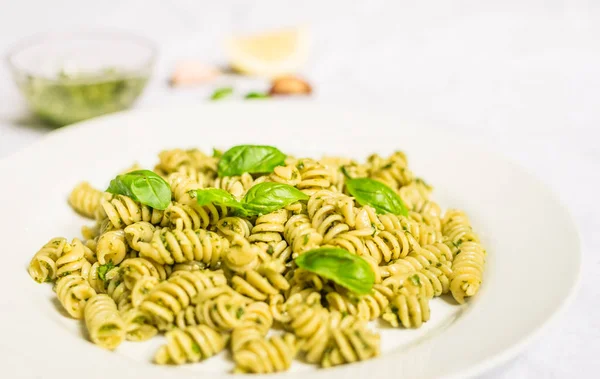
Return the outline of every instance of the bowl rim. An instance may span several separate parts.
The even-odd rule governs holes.
[[[149,38],[127,30],[117,29],[93,29],[79,29],[37,33],[29,36],[12,45],[4,55],[4,59],[11,72],[16,73],[29,75],[35,77],[42,77],[41,75],[32,72],[18,65],[14,60],[15,56],[29,48],[53,41],[65,41],[77,39],[84,39],[92,37],[99,39],[121,41],[128,41],[148,49],[149,53],[149,57],[142,62],[138,67],[140,69],[151,69],[155,64],[158,54],[158,48],[156,43]],[[45,78],[51,81],[52,78]]]

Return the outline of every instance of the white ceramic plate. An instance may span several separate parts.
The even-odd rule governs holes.
[[[192,108],[133,112],[97,119],[56,131],[40,142],[0,163],[2,211],[0,219],[2,263],[0,357],[5,377],[77,378],[82,377],[143,377],[147,379],[168,376],[195,377],[209,371],[212,378],[224,376],[233,365],[218,356],[201,364],[177,367],[160,367],[151,364],[151,358],[161,339],[143,343],[125,343],[114,353],[102,350],[83,338],[81,324],[64,317],[49,285],[36,284],[25,271],[30,258],[46,241],[55,236],[78,237],[81,225],[87,222],[72,212],[65,201],[69,191],[78,181],[88,180],[98,187],[105,187],[116,172],[137,161],[150,168],[156,161],[155,154],[162,149],[175,147],[224,148],[243,143],[272,144],[291,154],[313,156],[341,154],[361,158],[373,152],[384,154],[400,149],[407,152],[412,170],[435,186],[436,199],[445,207],[458,207],[467,211],[489,253],[483,285],[478,295],[462,308],[440,298],[432,300],[432,319],[420,330],[382,329],[382,355],[377,359],[327,370],[315,370],[310,366],[295,364],[286,377],[360,378],[381,377],[425,378],[444,377],[465,377],[479,373],[514,356],[562,309],[573,292],[579,275],[580,253],[578,234],[567,211],[541,183],[519,167],[478,147],[463,144],[460,137],[446,133],[438,126],[416,125],[404,120],[400,114],[363,111],[305,104],[270,103],[220,104]]]

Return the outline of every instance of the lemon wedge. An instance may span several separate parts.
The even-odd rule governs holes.
[[[278,30],[261,34],[231,38],[226,43],[226,52],[228,56],[230,65],[234,70],[250,75],[273,77],[297,72],[306,62],[309,49],[309,40],[306,28],[299,27]]]

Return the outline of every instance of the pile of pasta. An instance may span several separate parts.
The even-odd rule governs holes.
[[[285,164],[266,174],[248,174],[222,178],[217,175],[218,158],[196,150],[175,149],[161,152],[154,171],[170,183],[173,199],[166,210],[153,209],[126,196],[106,193],[84,183],[77,185],[67,200],[76,212],[97,221],[93,227],[83,227],[81,239],[53,238],[33,256],[28,272],[37,282],[52,282],[58,299],[72,318],[84,320],[92,342],[110,350],[124,341],[143,341],[164,332],[167,343],[157,351],[154,359],[157,364],[178,364],[198,362],[229,348],[238,373],[272,373],[288,369],[294,358],[327,367],[368,359],[380,354],[380,337],[372,321],[380,318],[394,327],[417,328],[430,319],[430,300],[448,293],[459,303],[476,294],[481,285],[486,253],[466,214],[459,210],[442,211],[439,205],[430,199],[432,188],[408,168],[406,156],[400,151],[386,157],[372,155],[363,163],[340,157],[326,157],[320,160],[287,157]],[[309,200],[297,202],[271,213],[253,217],[240,217],[224,206],[197,205],[192,190],[219,187],[239,199],[253,186],[264,181],[290,184],[309,196]],[[293,260],[309,250],[324,246],[340,247],[367,260],[376,277],[371,293],[360,296],[314,273],[299,268]],[[344,171],[354,176],[379,180],[398,193],[408,209],[408,215],[380,214],[368,205],[362,206],[346,193]]]

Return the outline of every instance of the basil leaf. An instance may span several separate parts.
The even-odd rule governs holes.
[[[213,155],[211,155],[215,158],[220,158],[223,154],[224,153],[220,150],[215,148],[213,148]]]
[[[373,271],[369,264],[362,258],[343,249],[337,248],[318,248],[304,253],[295,259],[295,263],[301,268],[315,273],[323,277],[331,280],[357,294],[366,294],[370,292],[376,279]]]
[[[260,215],[269,213],[275,211],[300,200],[306,200],[310,197],[296,188],[287,184],[271,182],[264,182],[256,185],[250,188],[242,201],[244,209],[251,214]]]
[[[267,94],[256,92],[251,92],[245,95],[245,99],[267,99],[271,97]]]
[[[191,191],[191,195],[195,193],[196,200],[199,205],[203,206],[211,203],[225,206],[233,208],[243,208],[242,204],[237,200],[228,192],[221,189],[211,188],[209,189],[199,189],[195,191]]]
[[[346,187],[348,191],[356,200],[360,205],[370,205],[379,213],[390,213],[398,215],[408,215],[408,211],[400,196],[393,190],[384,184],[376,180],[367,178],[346,179]]]
[[[299,200],[307,200],[309,197],[294,187],[285,184],[269,182],[265,182],[256,185],[251,188],[241,202],[235,199],[231,194],[224,190],[212,188],[210,189],[200,189],[189,193],[195,196],[198,205],[206,205],[211,203],[236,209],[240,215],[247,216],[263,215],[275,211]]]
[[[170,205],[171,197],[171,190],[169,184],[157,174],[149,170],[137,170],[122,175],[118,175],[115,179],[111,180],[110,184],[106,192],[127,196],[143,204],[159,210],[164,210]]]
[[[216,89],[211,96],[210,100],[219,100],[227,97],[233,94],[233,88],[231,87],[224,87],[222,88]]]
[[[284,165],[286,155],[276,148],[271,146],[251,145],[240,145],[234,147],[223,153],[218,164],[218,173],[219,177],[240,175],[246,172],[251,173],[271,173],[276,166]]]

